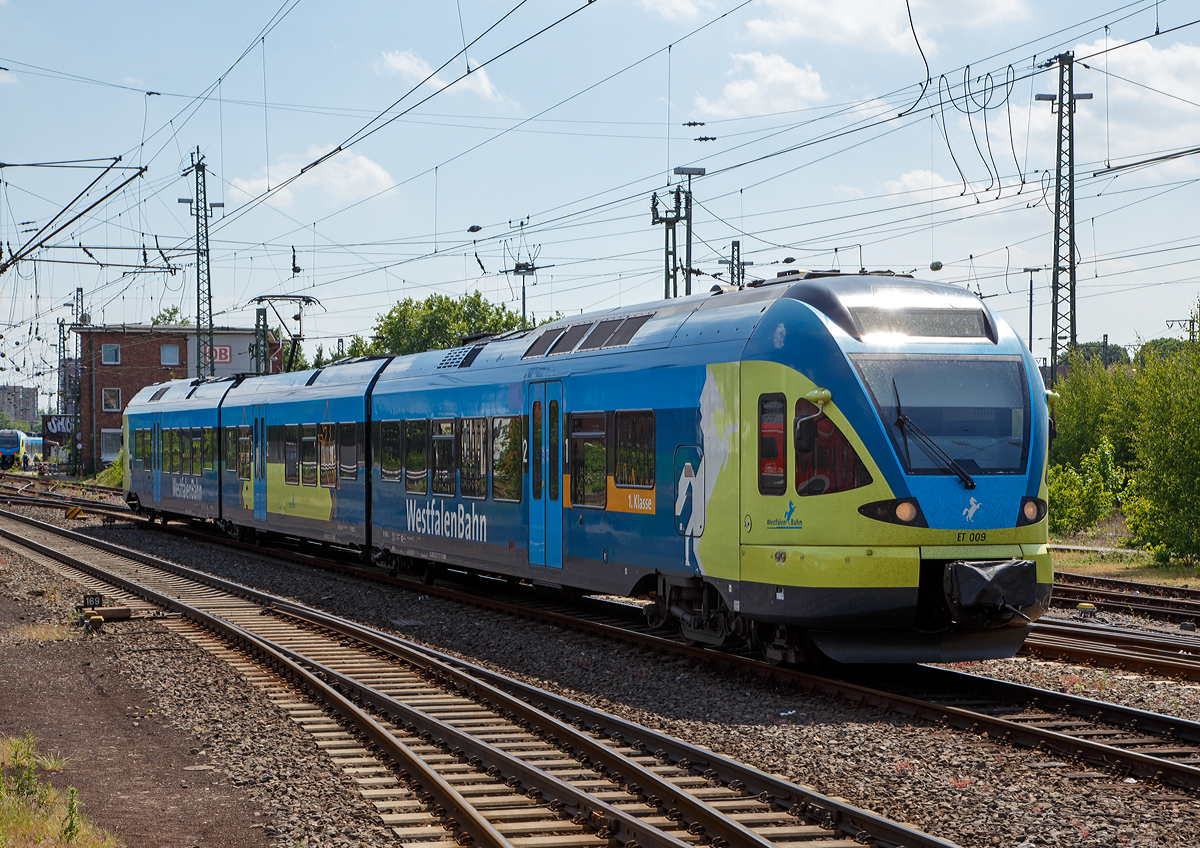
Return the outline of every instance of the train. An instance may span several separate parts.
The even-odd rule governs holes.
[[[29,449],[28,444],[29,437],[23,431],[12,429],[0,430],[0,469],[6,470],[13,469],[19,470],[23,468],[24,461]]]
[[[1054,567],[1047,544],[1047,459],[1052,430],[1050,399],[1037,365],[1012,328],[969,291],[887,272],[842,273],[809,271],[734,287],[718,283],[706,294],[596,312],[413,355],[348,358],[305,372],[166,382],[140,390],[124,411],[126,499],[132,509],[152,518],[206,520],[243,539],[298,538],[356,551],[364,562],[433,579],[447,568],[577,593],[637,598],[652,628],[675,628],[689,643],[750,649],[773,663],[895,663],[964,661],[1012,656],[1050,601]]]

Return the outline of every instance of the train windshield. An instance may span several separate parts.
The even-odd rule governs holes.
[[[945,458],[937,455],[938,448],[968,474],[1017,473],[1025,471],[1030,434],[1030,399],[1023,363],[1019,357],[979,357],[880,355],[859,355],[852,357],[903,464],[910,474],[954,474]],[[934,447],[927,447],[924,439],[914,436],[913,425]]]
[[[18,449],[20,445],[20,437],[18,433],[9,431],[11,432],[0,432],[0,450],[7,451],[14,451]]]

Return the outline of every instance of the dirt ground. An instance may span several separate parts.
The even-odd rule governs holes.
[[[114,643],[103,638],[44,641],[5,639],[17,628],[48,620],[46,610],[38,603],[0,593],[0,736],[21,736],[31,731],[41,753],[56,752],[68,760],[67,767],[50,779],[58,788],[77,787],[86,814],[94,823],[114,834],[129,848],[168,846],[212,848],[248,848],[268,845],[271,839],[264,834],[265,812],[245,792],[205,765],[193,740],[155,715],[151,700],[117,671],[114,662]]]

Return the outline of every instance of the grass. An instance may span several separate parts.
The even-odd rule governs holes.
[[[72,632],[70,627],[61,623],[47,622],[17,626],[10,631],[13,638],[18,641],[61,641],[71,638]]]
[[[71,787],[64,793],[54,789],[44,778],[45,773],[60,771],[68,765],[67,760],[56,754],[39,754],[36,750],[36,740],[28,732],[23,738],[0,739],[0,848],[48,848],[71,845],[83,848],[118,848],[119,844],[115,837],[92,824],[83,813],[75,788]]]
[[[1088,551],[1054,551],[1054,565],[1056,570],[1090,576],[1183,587],[1200,588],[1200,568],[1182,565],[1163,566],[1155,563],[1149,552],[1126,546],[1129,535],[1122,516],[1118,513],[1098,523],[1092,528],[1076,535],[1050,538],[1051,544],[1076,545],[1087,547],[1114,548],[1115,552],[1100,553]]]

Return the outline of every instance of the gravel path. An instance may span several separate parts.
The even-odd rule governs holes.
[[[688,740],[697,741],[721,753],[968,846],[1076,845],[1192,846],[1200,829],[1200,803],[1151,784],[1122,782],[1118,777],[1071,779],[1066,774],[1088,770],[1077,764],[1062,765],[1038,752],[994,744],[974,735],[867,708],[861,709],[821,697],[811,697],[756,680],[734,680],[690,662],[459,605],[419,593],[366,584],[294,564],[274,562],[119,524],[75,526],[99,537],[138,548],[398,634]],[[1152,678],[1129,675],[1109,700],[1156,697]],[[1029,661],[975,664],[995,675],[1028,673]],[[61,521],[60,510],[29,510],[45,520]]]

